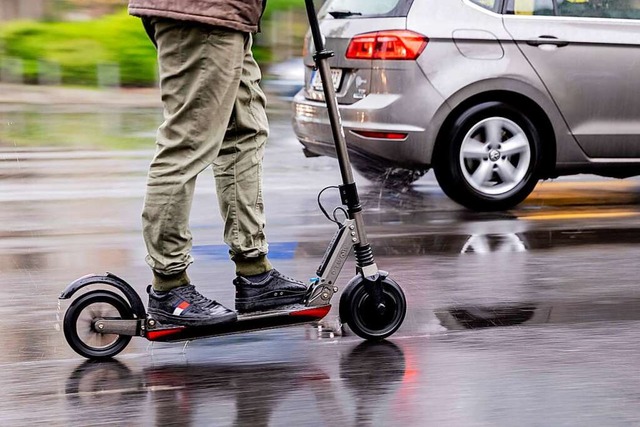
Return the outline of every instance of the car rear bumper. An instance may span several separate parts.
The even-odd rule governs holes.
[[[348,150],[359,158],[374,160],[381,165],[388,164],[389,166],[424,169],[429,167],[433,143],[427,139],[427,128],[409,122],[429,123],[429,109],[422,105],[419,113],[425,113],[423,117],[417,114],[415,106],[411,107],[407,105],[407,101],[403,96],[395,94],[372,94],[353,104],[339,106]],[[294,97],[293,104],[294,116],[293,123],[294,131],[300,142],[310,153],[335,157],[335,149],[326,105],[322,102],[306,99],[304,89]],[[407,135],[401,139],[392,139],[359,135],[358,131],[403,134]],[[405,117],[413,120],[397,120],[396,117]]]

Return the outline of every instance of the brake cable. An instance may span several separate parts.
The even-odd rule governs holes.
[[[333,218],[329,215],[327,211],[322,204],[321,197],[324,192],[329,189],[339,189],[339,186],[327,186],[319,192],[317,199],[318,205],[321,211],[324,215],[329,221],[335,223],[339,228],[342,224],[337,218],[337,212],[342,212],[345,216],[345,218],[348,218],[348,213],[343,207],[339,206],[334,209],[332,213]]]

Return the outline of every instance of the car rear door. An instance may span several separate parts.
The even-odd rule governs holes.
[[[509,0],[504,18],[505,27],[545,84],[581,147],[590,158],[640,158],[640,47],[640,1],[632,0]]]

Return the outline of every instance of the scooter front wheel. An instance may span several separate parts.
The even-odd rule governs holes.
[[[369,292],[363,278],[359,276],[351,280],[351,281],[342,294],[340,302],[340,317],[342,322],[346,323],[355,334],[367,340],[381,340],[393,334],[401,325],[406,314],[406,298],[400,286],[394,281],[387,277],[382,278],[380,282],[381,289],[380,300],[377,304]]]
[[[63,327],[65,338],[72,349],[81,356],[91,359],[105,359],[113,357],[122,351],[129,343],[131,336],[115,334],[104,334],[97,331],[94,325],[98,319],[107,319],[111,320],[130,319],[134,318],[132,309],[122,297],[116,293],[104,290],[95,290],[87,293],[74,300],[65,313]]]

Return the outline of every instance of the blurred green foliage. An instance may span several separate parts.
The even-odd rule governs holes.
[[[118,64],[120,69],[120,81],[123,86],[143,86],[151,84],[155,81],[156,70],[154,49],[149,41],[138,19],[130,17],[124,11],[98,20],[87,22],[16,22],[7,24],[0,29],[0,41],[3,45],[2,58],[20,58],[23,62],[23,72],[24,80],[29,83],[37,82],[40,62],[58,64],[60,68],[62,83],[77,85],[97,85],[97,64]]]
[[[56,65],[61,83],[69,85],[94,86],[98,84],[98,66],[106,64],[116,64],[119,68],[119,85],[124,86],[150,86],[156,83],[156,57],[154,47],[149,41],[139,19],[130,16],[124,11],[95,20],[84,22],[18,22],[4,23],[0,28],[0,68],[9,69],[17,58],[22,62],[22,81],[29,83],[38,83],[40,72],[50,64]],[[269,0],[264,20],[268,20],[274,11],[304,8],[304,0]],[[253,53],[259,62],[267,62],[271,56],[270,49],[257,43]]]
[[[291,9],[304,9],[305,5],[304,0],[267,0],[267,7],[264,14],[263,19],[268,20],[271,18],[271,14],[276,11]],[[319,2],[316,0],[315,3]]]

